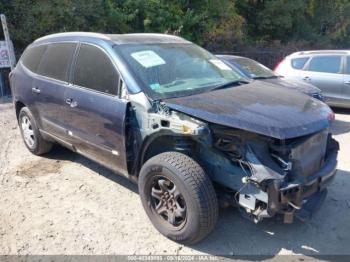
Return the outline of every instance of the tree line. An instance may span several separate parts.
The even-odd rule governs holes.
[[[17,52],[21,52],[24,48],[36,38],[52,33],[70,31],[89,31],[111,33],[154,32],[177,34],[185,38],[214,51],[232,51],[236,49],[251,47],[264,47],[281,48],[287,46],[298,48],[348,48],[350,41],[350,0],[344,0],[82,0],[0,0],[0,12],[7,16],[10,34]]]

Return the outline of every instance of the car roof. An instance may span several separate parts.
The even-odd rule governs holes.
[[[295,52],[289,55],[291,57],[299,56],[314,55],[348,55],[350,54],[350,50],[311,50],[307,51],[301,51]]]
[[[75,41],[79,40],[84,41],[94,40],[105,41],[111,42],[118,45],[127,44],[135,44],[142,43],[146,44],[159,43],[191,43],[191,42],[177,36],[165,34],[147,33],[118,34],[108,34],[88,32],[66,32],[64,33],[60,33],[48,35],[37,39],[33,43],[41,43],[57,41]]]

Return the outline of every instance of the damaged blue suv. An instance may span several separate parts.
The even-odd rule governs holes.
[[[107,167],[137,183],[142,204],[153,225],[165,236],[175,241],[190,244],[200,241],[214,228],[217,221],[219,206],[237,206],[246,217],[256,222],[274,216],[283,216],[286,223],[292,223],[294,216],[306,221],[325,198],[328,186],[336,174],[338,145],[328,130],[335,115],[326,104],[309,96],[262,82],[251,82],[234,72],[230,67],[210,53],[194,44],[179,37],[159,34],[136,34],[114,35],[76,32],[50,35],[39,39],[28,46],[10,77],[18,122],[25,145],[34,154],[39,155],[48,152],[54,143],[59,143]]]

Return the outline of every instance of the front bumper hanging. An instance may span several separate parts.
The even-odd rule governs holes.
[[[335,140],[331,140],[331,145],[328,149],[326,158],[324,164],[320,170],[313,174],[305,178],[304,182],[288,184],[288,185],[281,188],[277,181],[273,181],[268,188],[268,194],[269,198],[268,202],[267,213],[271,216],[278,214],[283,214],[285,223],[292,223],[294,216],[303,221],[310,219],[312,215],[324,201],[327,194],[327,187],[333,180],[337,171],[337,156],[339,148],[339,144]]]

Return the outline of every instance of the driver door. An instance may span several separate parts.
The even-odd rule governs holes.
[[[125,151],[125,128],[124,123],[127,106],[127,101],[123,100],[118,97],[118,88],[120,76],[114,63],[103,49],[94,45],[84,44],[80,45],[73,70],[72,84],[67,87],[65,93],[65,127],[68,131],[68,135],[70,142],[76,149],[80,153],[92,159],[117,172],[127,175],[127,169]]]

